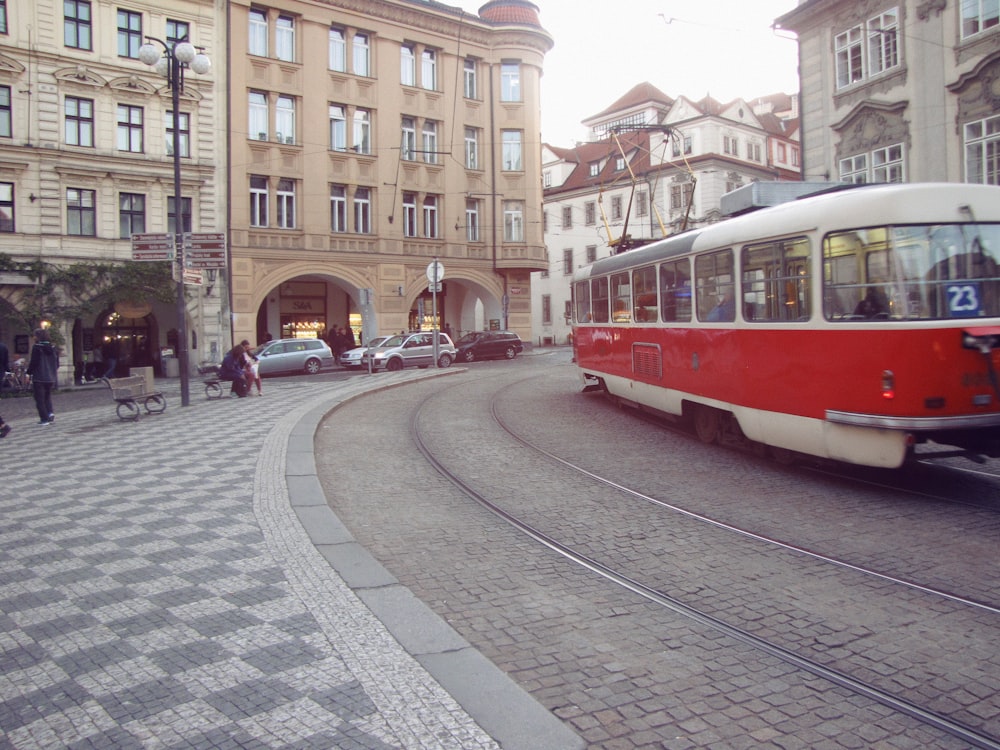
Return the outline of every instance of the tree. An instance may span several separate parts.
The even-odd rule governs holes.
[[[175,300],[176,289],[169,262],[78,262],[68,265],[60,265],[38,260],[22,261],[0,252],[0,272],[24,277],[26,284],[9,287],[0,297],[0,316],[11,329],[27,332],[32,331],[43,319],[51,322],[55,340],[64,324],[94,315],[118,301],[138,302],[155,301],[170,302]]]

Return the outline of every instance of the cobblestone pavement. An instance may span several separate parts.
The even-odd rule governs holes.
[[[177,381],[157,382],[167,395],[168,411],[129,423],[119,421],[106,388],[72,389],[56,394],[56,424],[37,427],[31,398],[1,400],[0,412],[14,429],[0,444],[2,483],[0,537],[0,748],[210,747],[215,748],[495,748],[499,745],[468,713],[395,638],[344,581],[314,544],[315,529],[304,527],[286,481],[286,465],[311,454],[311,425],[329,408],[372,386],[373,378],[266,380],[264,398],[205,400],[199,382],[192,381],[191,406],[181,409]],[[379,376],[378,387],[427,376],[413,371]]]

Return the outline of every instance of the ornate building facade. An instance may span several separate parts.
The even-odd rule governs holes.
[[[81,263],[132,262],[131,234],[175,232],[172,96],[164,76],[140,61],[137,52],[149,34],[171,45],[186,38],[209,53],[216,67],[208,76],[188,75],[180,101],[182,181],[181,206],[185,230],[201,232],[225,231],[225,101],[219,94],[225,74],[222,0],[172,0],[166,5],[140,0],[123,5],[100,0],[8,0],[0,8],[0,252],[18,263],[37,262],[63,268]],[[83,368],[104,343],[114,345],[121,374],[138,365],[161,368],[160,353],[178,345],[179,315],[176,303],[133,298],[114,301],[92,316],[56,323],[62,358],[62,381],[93,373],[94,367]],[[220,286],[210,287],[207,273],[186,290],[184,311],[192,361],[214,358],[229,340],[229,326],[221,307]],[[45,322],[17,323],[16,312],[39,281],[10,271],[0,274],[0,336],[16,358],[25,354],[31,327]]]
[[[524,0],[495,0],[482,6],[477,17],[446,5],[408,0],[283,0],[269,4],[236,0],[228,11],[232,42],[230,92],[232,310],[234,338],[326,336],[332,328],[349,327],[364,340],[379,334],[432,327],[435,302],[439,325],[456,333],[493,326],[531,333],[530,273],[545,266],[541,221],[540,81],[543,59],[553,42],[538,21],[538,7]],[[437,258],[445,272],[439,292],[430,291],[426,269]]]
[[[898,182],[943,181],[1000,184],[1000,10],[995,2],[946,2],[942,0],[806,0],[776,21],[777,26],[797,33],[799,41],[804,179],[858,182]]]

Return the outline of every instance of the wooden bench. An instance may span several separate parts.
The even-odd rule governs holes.
[[[204,365],[198,367],[198,373],[202,377],[205,388],[205,394],[208,399],[220,399],[224,395],[224,391],[218,375],[219,365]]]
[[[147,390],[146,378],[142,376],[132,376],[121,378],[112,378],[107,380],[113,399],[117,404],[116,410],[118,417],[122,420],[136,421],[141,415],[140,404],[144,407],[148,414],[161,413],[166,409],[166,400],[161,392]]]

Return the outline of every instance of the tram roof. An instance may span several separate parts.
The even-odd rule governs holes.
[[[1000,222],[1000,187],[962,183],[859,184],[854,188],[814,194],[669,237],[639,248],[596,261],[589,269],[581,269],[579,277],[609,273],[660,261],[694,251],[728,247],[820,229],[824,231],[901,224],[980,221]]]

